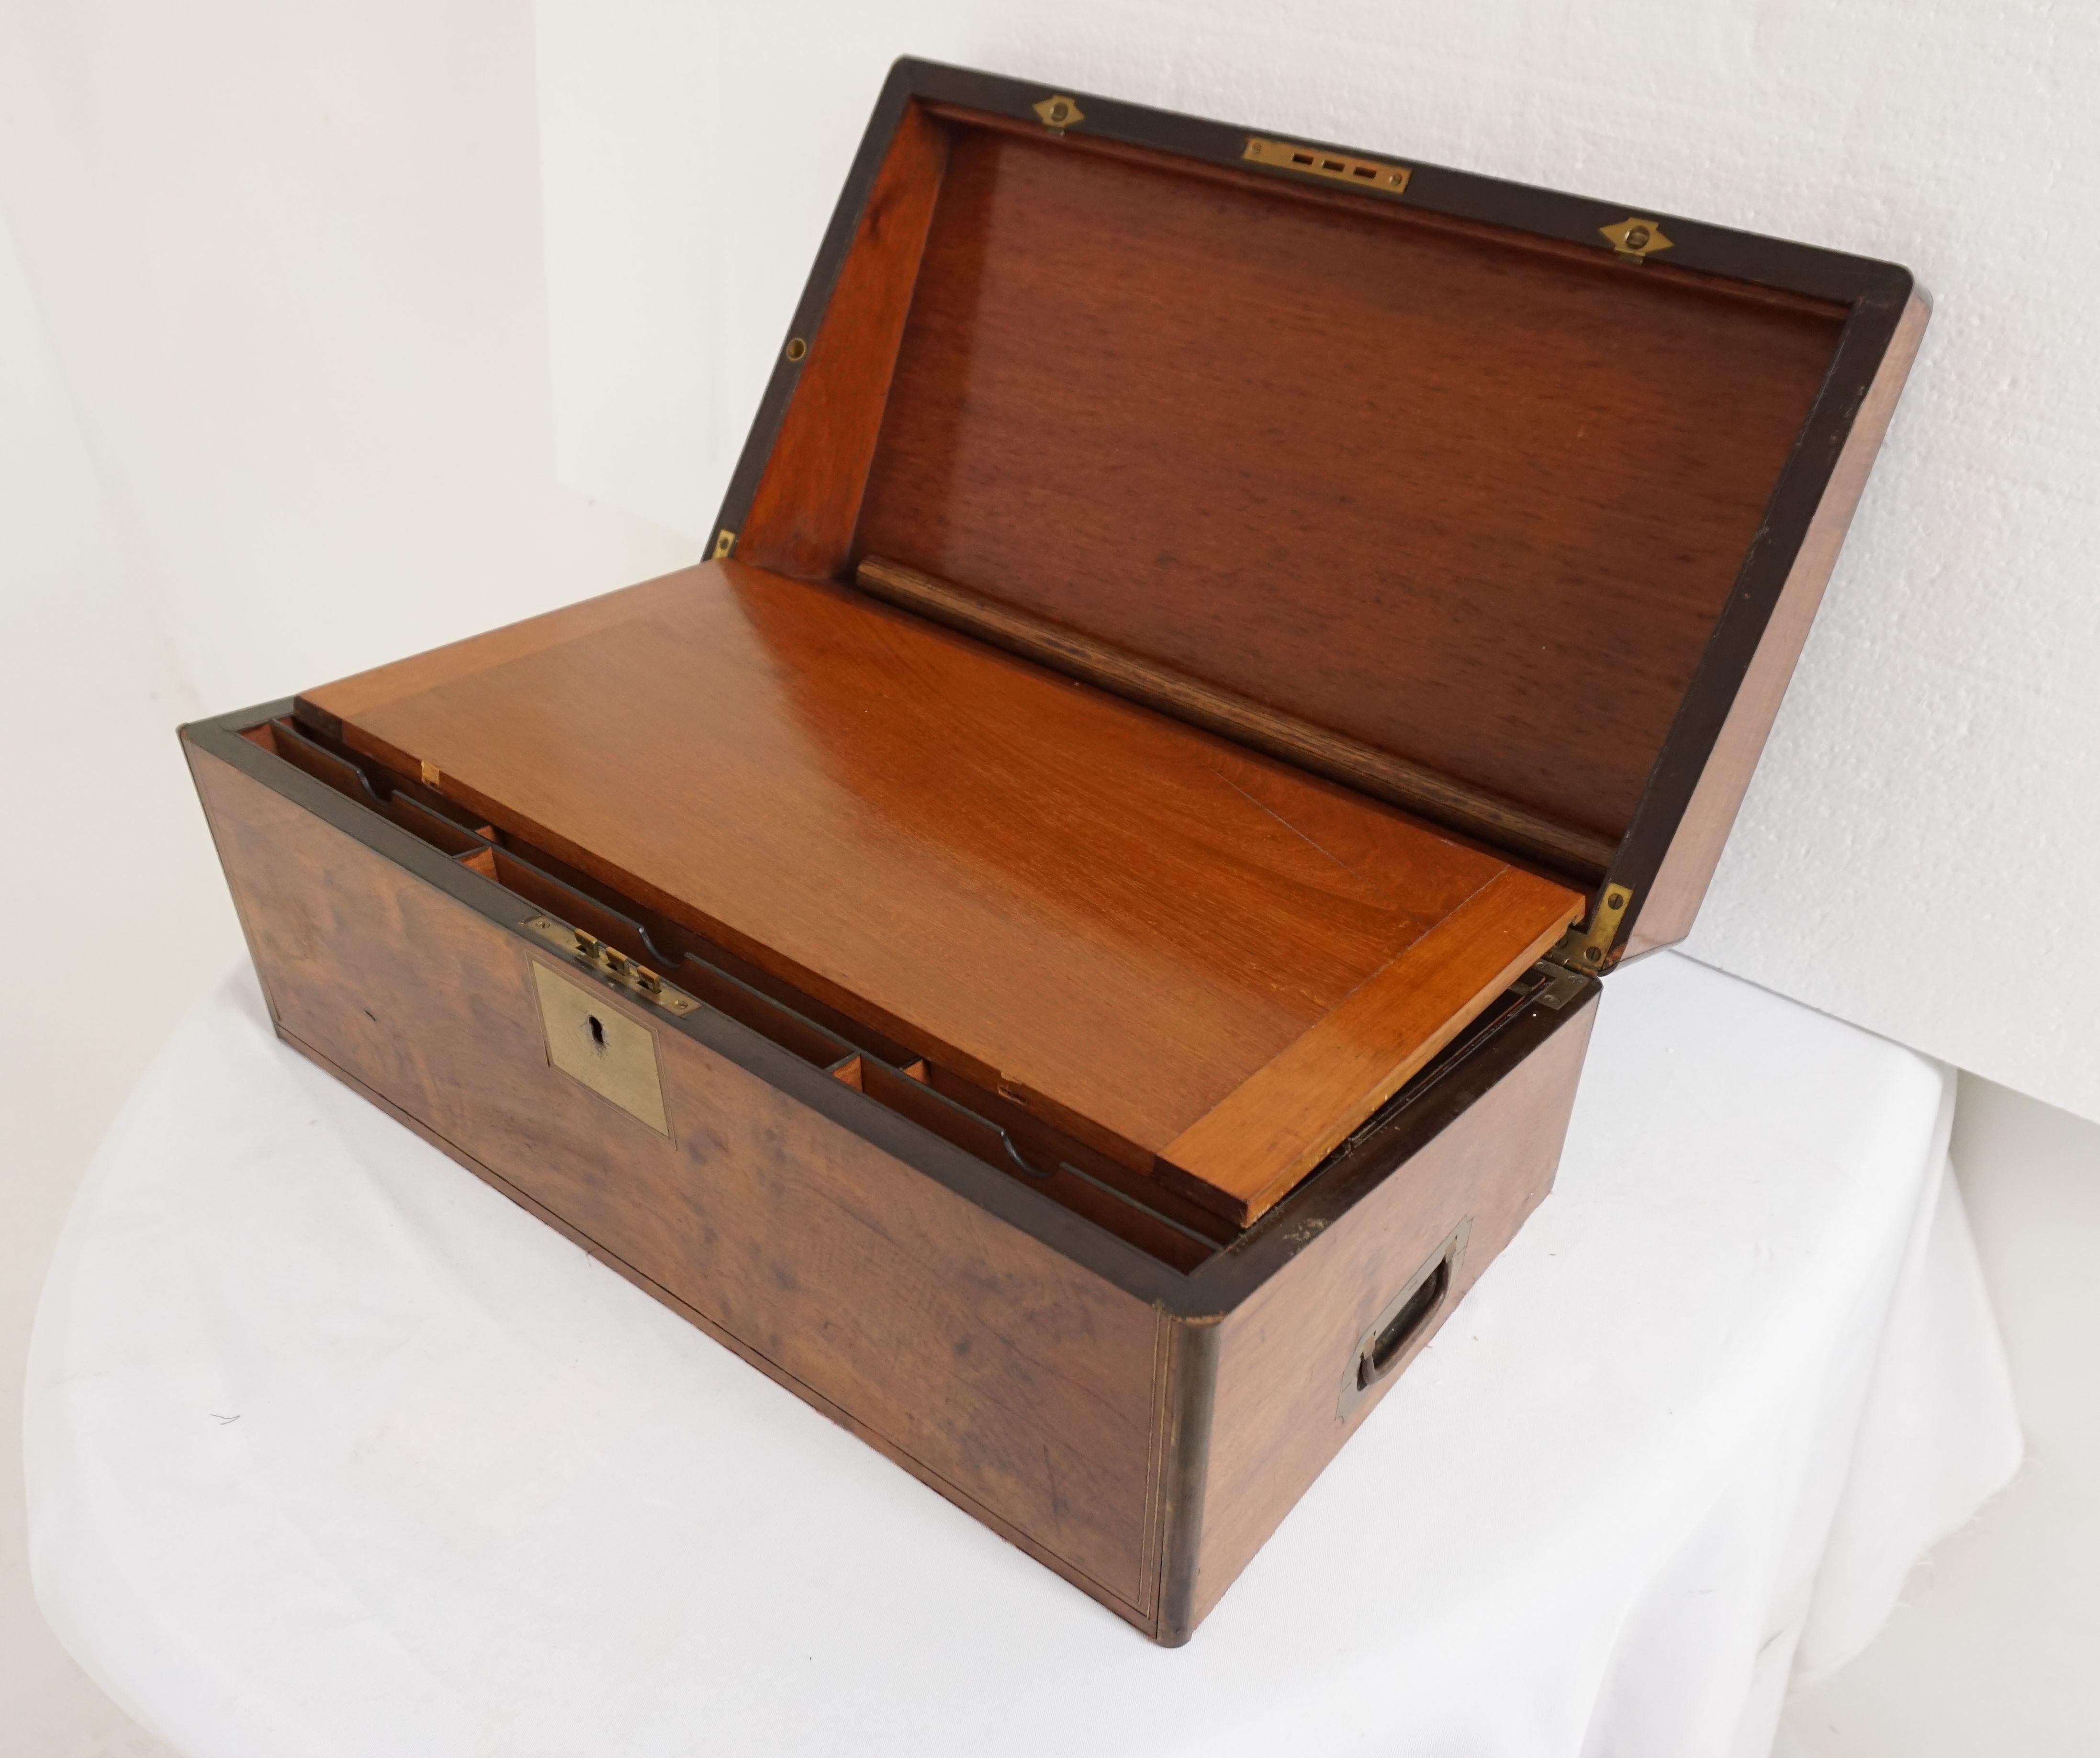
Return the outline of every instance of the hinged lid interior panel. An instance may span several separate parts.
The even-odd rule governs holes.
[[[723,509],[716,549],[797,578],[854,583],[1055,667],[1061,641],[1088,653],[1065,669],[1429,815],[1591,888],[1621,887],[1631,932],[1780,597],[1794,592],[1803,629],[1842,526],[1923,320],[1901,267],[1427,165],[1412,165],[908,60],[893,69]],[[1681,934],[1718,848],[1679,867],[1667,919]],[[1263,714],[1283,729],[1271,740],[1242,732]]]
[[[1826,305],[1351,198],[1178,170],[1083,143],[965,127],[954,135],[854,546],[950,579],[1613,839],[1623,834],[1832,358],[1843,313]]]

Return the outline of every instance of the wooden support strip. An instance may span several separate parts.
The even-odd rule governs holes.
[[[1608,871],[1617,846],[1600,835],[1562,823],[1346,736],[1310,723],[894,562],[869,555],[858,566],[856,584],[869,594],[1089,683],[1560,870],[1595,881]]]

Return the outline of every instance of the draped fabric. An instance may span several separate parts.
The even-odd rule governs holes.
[[[194,1758],[331,1755],[970,1754],[1383,1752],[1505,1758],[1689,1758],[1768,1751],[1789,1676],[1841,1663],[1879,1628],[1909,1562],[2011,1474],[2021,1450],[2004,1364],[1945,1153],[1952,1075],[1914,1054],[1671,954],[1612,977],[1556,1189],[1183,1650],[1162,1651],[276,1042],[245,969],[188,1019],[130,1104],[83,1189],[42,1301],[26,1408],[33,1569],[44,1610],[74,1656],[139,1721]]]

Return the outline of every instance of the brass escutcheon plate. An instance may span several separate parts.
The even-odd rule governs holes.
[[[664,1099],[655,1033],[609,1005],[606,998],[536,960],[531,961],[549,1065],[580,1082],[668,1139],[672,1134]]]

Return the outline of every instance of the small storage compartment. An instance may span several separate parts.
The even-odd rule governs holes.
[[[461,866],[545,913],[535,922],[545,943],[592,969],[624,976],[629,986],[695,1001],[735,1020],[890,1110],[988,1164],[1021,1179],[1058,1203],[1179,1271],[1192,1270],[1239,1235],[1243,1227],[1034,1115],[1021,1100],[933,1062],[611,888],[373,759],[342,748],[334,739],[281,716],[245,730],[244,738],[449,856]],[[1564,978],[1527,962],[1467,1033],[1462,1031],[1337,1145],[1344,1148],[1372,1124],[1387,1122],[1501,1019]]]
[[[794,581],[730,560],[307,694],[280,736],[418,780],[409,805],[493,826],[498,882],[507,856],[622,906],[625,925],[548,908],[614,944],[646,927],[633,953],[664,969],[689,949],[774,994],[892,1065],[924,1059],[937,1092],[960,1081],[1001,1101],[1004,1117],[1085,1148],[1057,1155],[1187,1223],[1189,1206],[1237,1229],[1285,1195],[1559,940],[1586,906],[1575,888],[1480,844],[1171,717],[832,586]]]

